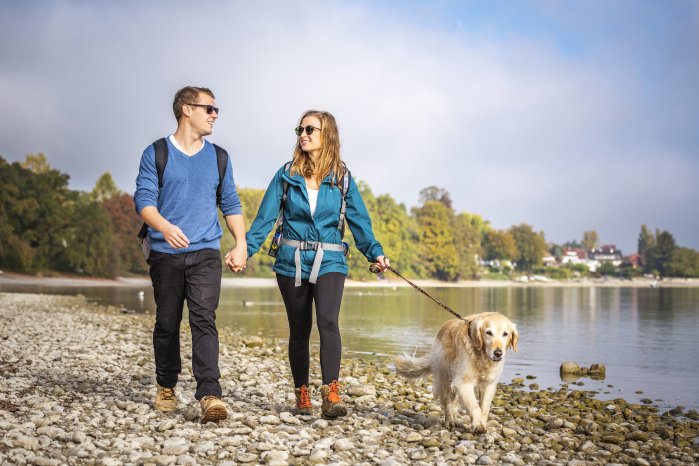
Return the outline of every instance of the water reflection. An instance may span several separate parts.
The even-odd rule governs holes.
[[[633,401],[648,396],[667,406],[682,405],[699,407],[699,401],[694,394],[699,366],[699,352],[691,340],[699,328],[699,289],[581,288],[524,288],[437,288],[429,290],[434,297],[463,315],[484,311],[500,311],[516,322],[521,334],[519,353],[509,353],[504,380],[517,376],[534,375],[540,387],[555,387],[561,384],[559,369],[561,362],[571,360],[586,366],[599,363],[607,365],[607,380],[588,378],[576,379],[576,383],[610,398],[621,396]],[[379,357],[389,357],[403,352],[423,354],[427,352],[439,328],[452,316],[431,301],[410,289],[346,290],[340,320],[345,354],[373,354]],[[245,331],[286,340],[288,331],[284,309],[276,289],[257,290],[224,290],[224,296],[236,296],[232,301],[243,299],[278,301],[278,306],[222,306],[219,318],[220,324]],[[312,344],[318,346],[317,334],[314,329]],[[675,366],[668,361],[685,361]]]

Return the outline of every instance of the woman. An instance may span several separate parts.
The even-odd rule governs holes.
[[[328,112],[310,110],[304,113],[295,131],[298,137],[292,160],[277,171],[265,194],[256,217],[246,237],[248,258],[257,252],[277,220],[277,229],[270,255],[277,255],[274,267],[279,288],[285,304],[290,330],[288,350],[296,397],[296,414],[312,414],[309,390],[309,341],[312,324],[312,303],[315,302],[317,326],[320,334],[320,360],[322,372],[322,415],[331,418],[346,415],[347,411],[340,399],[338,382],[341,356],[341,343],[338,320],[347,268],[342,237],[345,219],[351,231],[358,249],[372,262],[376,262],[382,271],[390,265],[380,244],[374,237],[369,216],[356,184],[340,159],[340,145],[338,131],[334,117]]]

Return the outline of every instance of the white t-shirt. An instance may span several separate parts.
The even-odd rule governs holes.
[[[186,153],[179,145],[176,140],[175,141],[174,135],[170,135],[169,138],[170,142],[172,143],[174,147],[185,154],[189,156],[191,156],[192,155]],[[195,154],[199,152],[204,146],[205,145],[205,141],[202,137],[202,145],[200,149],[195,152]]]
[[[316,209],[319,190],[309,189],[307,189],[311,214],[313,217],[315,212]]]

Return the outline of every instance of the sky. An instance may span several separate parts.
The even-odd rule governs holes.
[[[266,188],[275,171],[291,157],[296,138],[292,131],[305,109],[330,110],[339,124],[343,158],[355,178],[365,181],[376,195],[388,194],[409,208],[418,204],[420,190],[433,185],[449,191],[456,211],[479,214],[498,230],[526,222],[555,244],[582,238],[583,231],[596,230],[602,244],[616,244],[625,253],[635,252],[641,225],[672,232],[679,245],[699,248],[699,1],[682,0],[554,1],[239,1],[0,1],[0,155],[10,162],[24,160],[27,154],[45,153],[51,166],[70,175],[70,188],[89,192],[100,175],[108,171],[122,190],[133,194],[141,153],[149,143],[176,130],[172,98],[184,84],[211,87],[221,111],[210,140],[226,148],[232,157],[236,182],[239,187]]]

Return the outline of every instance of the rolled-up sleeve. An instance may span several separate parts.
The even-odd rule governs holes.
[[[220,208],[224,216],[233,215],[238,215],[242,214],[242,207],[241,203],[234,180],[232,164],[230,157],[229,157],[226,171],[223,178],[222,185]]]
[[[149,145],[144,151],[141,158],[138,176],[136,179],[136,190],[134,194],[134,200],[136,212],[140,215],[142,209],[148,206],[153,206],[157,208],[158,196],[159,191],[158,176],[155,161],[155,151],[153,145]]]

